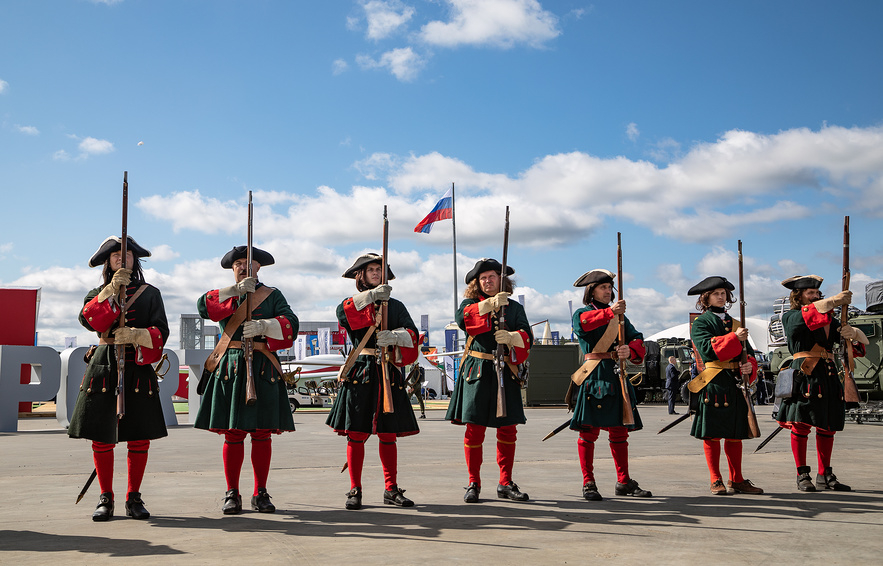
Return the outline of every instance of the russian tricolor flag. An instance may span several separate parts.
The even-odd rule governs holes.
[[[453,214],[453,187],[451,187],[438,202],[429,214],[415,227],[414,232],[430,233],[433,223],[446,219],[451,219]]]

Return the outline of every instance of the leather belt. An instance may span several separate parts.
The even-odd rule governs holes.
[[[584,355],[584,360],[595,360],[616,359],[613,354],[613,352],[604,352],[600,353],[589,353]]]
[[[742,367],[739,362],[729,361],[710,361],[705,363],[705,367],[715,369],[723,369],[738,370]]]
[[[794,361],[802,359],[798,367],[799,370],[806,375],[810,374],[814,371],[815,367],[820,359],[827,360],[825,361],[833,360],[833,353],[816,343],[810,351],[804,351],[793,354]]]
[[[468,355],[473,357],[492,361],[496,359],[493,354],[486,353],[469,350]]]

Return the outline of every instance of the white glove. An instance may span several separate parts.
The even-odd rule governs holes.
[[[219,302],[224,302],[230,298],[242,296],[247,293],[252,293],[255,291],[257,279],[253,277],[246,277],[237,283],[229,287],[223,288],[219,290]]]
[[[377,346],[383,348],[395,345],[396,343],[396,337],[393,331],[389,330],[381,330],[376,332],[376,342]]]
[[[114,330],[114,340],[116,344],[131,344],[147,348],[152,348],[153,342],[149,330],[142,328],[122,327]]]
[[[841,336],[847,340],[854,341],[867,345],[870,343],[866,336],[861,329],[848,325],[844,325],[846,326],[841,327],[840,332]]]
[[[283,335],[281,325],[277,319],[264,319],[248,321],[242,324],[244,339],[253,338],[260,336],[265,336],[279,340],[283,339]]]
[[[507,292],[500,292],[493,296],[480,302],[478,309],[479,315],[484,315],[489,313],[498,311],[500,307],[508,305],[508,298],[511,294]]]
[[[379,347],[387,347],[391,346],[406,347],[413,347],[413,342],[410,333],[405,328],[400,328],[393,330],[381,330],[377,332],[376,342]]]
[[[838,294],[828,298],[822,299],[813,303],[818,311],[821,313],[826,313],[831,311],[836,307],[851,304],[852,292],[848,290],[839,292]]]
[[[392,288],[389,284],[385,284],[359,293],[353,296],[353,300],[355,308],[360,311],[370,304],[380,301],[388,301]]]
[[[99,292],[98,297],[99,302],[102,302],[119,293],[120,288],[128,285],[131,281],[131,276],[132,270],[121,268],[114,273],[110,282]]]
[[[497,330],[493,336],[498,344],[507,345],[511,347],[523,348],[524,344],[523,340],[519,332],[511,332],[504,330]]]

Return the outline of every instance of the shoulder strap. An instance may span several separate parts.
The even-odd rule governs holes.
[[[617,336],[618,328],[618,320],[615,316],[609,323],[604,333],[593,349],[591,353],[602,353],[608,351]],[[582,384],[600,362],[598,359],[591,359],[586,361],[577,371],[572,374],[571,379],[578,386]]]
[[[245,319],[247,314],[245,306],[247,302],[243,301],[231,317],[225,326],[223,334],[217,345],[207,359],[203,368],[212,373],[219,363],[221,358],[226,351],[228,347],[233,335]],[[265,286],[262,286],[253,293],[252,298],[252,312],[276,289]]]
[[[369,329],[360,341],[359,344],[352,349],[346,359],[344,365],[342,365],[337,376],[339,381],[344,381],[349,371],[355,362],[356,358],[361,352],[377,328],[376,323],[368,328]]]

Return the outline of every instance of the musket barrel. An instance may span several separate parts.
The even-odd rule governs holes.
[[[254,355],[254,342],[252,337],[243,339],[246,362],[246,405],[254,405],[257,400],[253,363]],[[247,277],[254,277],[252,264],[253,258],[253,214],[252,191],[248,192],[247,248]],[[252,310],[251,293],[246,293],[246,321],[252,321]]]
[[[115,350],[117,361],[117,376],[116,403],[117,419],[125,417],[125,367],[126,345],[115,345]],[[127,212],[128,194],[127,171],[124,171],[122,206],[121,251],[121,268],[128,269],[127,257],[128,253],[127,238]],[[118,323],[119,328],[125,327],[126,321],[126,286],[121,286],[118,299],[121,311]]]

